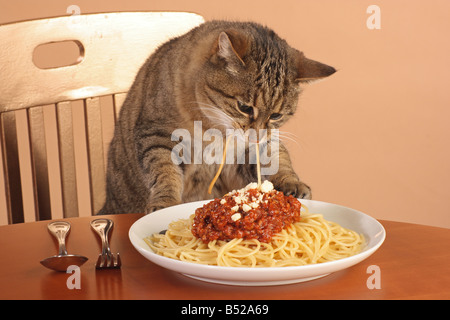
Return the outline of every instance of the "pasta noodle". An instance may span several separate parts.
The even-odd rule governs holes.
[[[232,137],[231,134],[226,141],[224,149],[223,150],[223,154],[222,161],[216,174],[210,184],[208,190],[208,194],[211,194],[215,183],[220,175],[224,165],[226,157],[226,151],[229,143]]]
[[[257,184],[259,188],[261,185],[261,177],[260,160],[259,147],[259,143],[256,143],[255,145],[256,151],[256,155],[257,173]]]
[[[201,264],[234,267],[276,267],[295,266],[327,262],[351,256],[360,252],[364,242],[363,236],[336,223],[325,220],[321,214],[310,214],[306,207],[302,205],[306,210],[302,215],[301,221],[292,224],[273,236],[271,242],[267,243],[261,242],[256,239],[247,240],[236,238],[229,241],[215,240],[205,243],[192,235],[191,228],[194,215],[187,219],[181,219],[171,223],[165,234],[155,234],[143,239],[155,253],[178,260]]]
[[[211,194],[215,183],[220,175],[224,165],[226,157],[226,151],[229,143],[232,137],[231,134],[226,141],[225,144],[223,151],[222,161],[216,173],[216,174],[210,184],[208,190],[208,194]],[[257,160],[256,162],[257,166],[257,170],[258,186],[262,185],[261,184],[261,178],[260,161],[259,156],[260,158],[259,151],[259,143],[255,143],[256,151],[256,156]]]

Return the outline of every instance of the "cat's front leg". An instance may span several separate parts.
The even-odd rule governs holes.
[[[183,169],[172,161],[171,155],[174,143],[166,138],[171,136],[166,130],[148,127],[144,129],[139,130],[138,141],[136,148],[138,152],[138,160],[143,176],[144,183],[148,189],[147,200],[145,204],[145,214],[151,213],[157,210],[182,203],[183,181]]]
[[[291,195],[297,198],[307,199],[311,199],[311,188],[300,180],[292,167],[292,164],[287,149],[280,143],[279,150],[278,164],[279,166],[277,172],[269,177],[268,178],[273,184],[276,190],[282,191],[285,195]]]
[[[182,173],[179,167],[171,163],[166,163],[163,165],[157,165],[158,168],[149,173],[149,180],[152,181],[152,185],[150,189],[150,195],[146,206],[145,213],[148,214],[161,209],[179,204],[182,202],[182,192],[183,188],[182,179]]]

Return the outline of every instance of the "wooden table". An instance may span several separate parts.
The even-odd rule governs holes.
[[[95,263],[101,248],[99,237],[91,230],[89,222],[96,217],[75,218],[67,219],[72,227],[67,239],[67,249],[69,253],[85,255],[90,259],[79,270],[80,289],[69,289],[67,285],[68,279],[76,274],[55,272],[44,268],[38,261],[57,253],[56,241],[47,231],[47,221],[4,226],[0,226],[0,299],[190,299],[224,299],[285,300],[324,299],[450,299],[450,229],[387,221],[380,221],[386,229],[387,237],[381,248],[366,260],[355,266],[319,279],[302,283],[278,286],[258,287],[243,287],[214,284],[198,281],[164,269],[145,259],[133,248],[128,238],[128,231],[131,225],[143,215],[140,214],[105,216],[112,219],[115,223],[111,236],[111,248],[113,252],[120,252],[123,264],[121,269],[96,270]],[[368,279],[372,274],[368,266],[379,266],[380,289],[369,289],[367,285]]]

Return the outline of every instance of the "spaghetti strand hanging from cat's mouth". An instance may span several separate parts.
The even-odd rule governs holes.
[[[230,139],[231,141],[232,135],[231,135],[227,138],[223,152],[222,162],[221,163],[217,172],[215,176],[211,182],[208,189],[208,194],[210,194],[212,193],[212,189],[214,186],[214,185],[218,178],[219,177],[224,165],[226,157],[226,152]]]
[[[261,184],[261,176],[260,163],[259,146],[259,142],[256,142],[255,146],[256,148],[256,155],[257,173],[257,177],[258,189],[260,188]]]
[[[208,194],[211,194],[215,183],[220,175],[221,172],[223,168],[226,158],[226,152],[229,142],[233,136],[234,135],[231,135],[227,138],[223,152],[222,161],[220,165],[216,174],[210,184],[208,190]],[[261,185],[261,176],[260,163],[259,146],[259,142],[256,142],[255,145],[256,151],[256,155],[257,173],[258,189]]]

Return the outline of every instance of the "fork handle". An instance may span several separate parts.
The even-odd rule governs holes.
[[[106,255],[109,256],[111,255],[111,251],[108,237],[110,232],[113,227],[113,221],[109,219],[106,219],[102,218],[100,219],[96,219],[91,222],[91,226],[96,232],[100,237],[102,242],[102,255]]]

